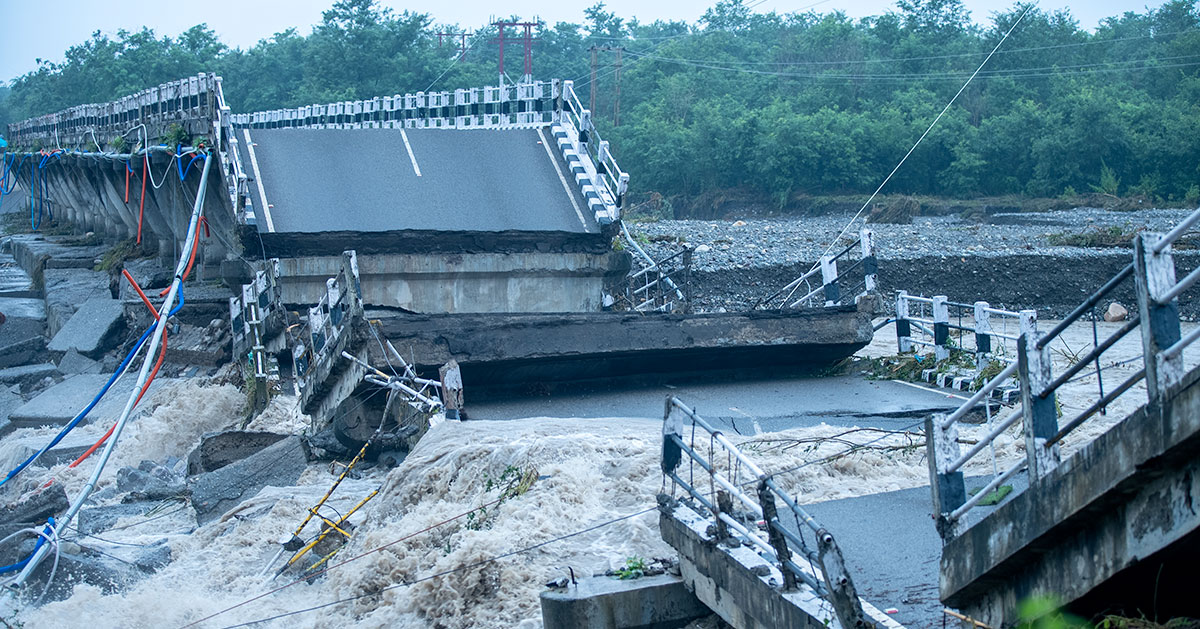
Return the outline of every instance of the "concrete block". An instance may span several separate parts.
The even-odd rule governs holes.
[[[117,525],[118,521],[123,518],[143,516],[156,506],[160,506],[158,502],[151,502],[147,501],[124,504],[117,504],[83,509],[78,513],[77,525],[80,532],[84,534],[99,534]]]
[[[84,374],[95,374],[101,372],[101,367],[100,363],[82,355],[73,349],[67,351],[59,361],[58,365],[58,369],[61,373],[69,375]]]
[[[0,369],[0,384],[13,385],[30,385],[41,381],[47,377],[52,377],[60,373],[58,369],[53,363],[42,363],[38,364],[24,365]]]
[[[96,297],[112,297],[109,287],[110,279],[108,273],[83,269],[45,269],[43,273],[43,288],[47,319],[47,334],[53,336],[62,328],[81,305]]]
[[[177,497],[186,493],[187,489],[186,484],[181,474],[177,474],[167,467],[161,466],[149,461],[143,461],[138,468],[125,467],[118,470],[116,482],[118,492],[129,492],[138,499],[146,501],[161,500]]]
[[[231,430],[204,435],[200,444],[188,456],[187,474],[196,475],[214,471],[232,463],[246,458],[288,437],[287,435],[265,432]]]
[[[540,595],[543,626],[547,629],[606,629],[612,627],[646,629],[672,629],[685,626],[693,620],[711,615],[711,611],[688,590],[682,577],[666,574],[629,580],[601,577],[583,578],[575,585],[547,590]]]
[[[34,360],[37,354],[44,350],[46,343],[45,336],[46,326],[44,321],[25,318],[15,318],[4,321],[0,326],[0,369],[25,364]]]
[[[95,441],[95,437],[88,437],[71,433],[40,457],[33,465],[45,467],[72,462],[86,451]],[[50,438],[44,436],[28,437],[16,437],[8,436],[5,441],[11,444],[17,461],[23,461],[37,452],[49,442]]]
[[[265,486],[293,486],[307,466],[307,452],[301,439],[295,435],[278,442],[255,454],[198,477],[191,483],[192,503],[197,515],[197,522],[201,525],[218,518],[230,509],[256,494]]]
[[[32,427],[50,425],[62,425],[68,422],[91,401],[109,379],[112,374],[80,374],[71,377],[47,389],[13,411],[9,417],[15,427]],[[128,375],[114,385],[90,413],[87,421],[95,421],[98,417],[108,420],[115,420],[123,408],[136,382],[136,377]],[[159,378],[151,386],[151,392],[164,385],[168,380]]]
[[[22,528],[33,526],[45,525],[47,517],[56,516],[66,511],[69,506],[69,501],[61,484],[56,484],[38,492],[21,503],[0,507],[0,537],[6,536]],[[24,558],[20,551],[19,544],[14,542],[0,546],[0,565],[8,565]]]
[[[124,307],[121,302],[107,297],[98,297],[85,302],[57,332],[48,345],[48,349],[53,352],[65,352],[74,350],[93,359],[99,357],[117,345],[121,331],[124,327]]]
[[[0,257],[0,295],[5,297],[22,298],[35,298],[39,297],[33,286],[32,278],[18,264],[12,255],[3,253]]]
[[[45,322],[46,316],[44,300],[30,297],[8,297],[0,296],[0,311],[4,316],[6,320],[18,319],[28,319]]]

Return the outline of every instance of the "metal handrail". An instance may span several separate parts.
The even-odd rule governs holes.
[[[956,521],[962,518],[969,510],[973,508],[989,494],[1027,467],[1027,462],[1022,460],[994,479],[972,496],[962,505],[950,513],[947,517],[952,521]]]
[[[1182,280],[1157,299],[1158,303],[1164,305],[1177,298],[1185,291],[1196,283],[1200,278],[1200,266],[1198,266]]]
[[[1073,323],[1096,306],[1103,297],[1116,288],[1115,287],[1134,273],[1134,264],[1130,262],[1104,285],[1090,296],[1049,332],[1038,340],[1035,346],[1038,350],[1042,349],[1051,341],[1059,335]]]
[[[1126,322],[1126,324],[1102,343],[1097,346],[1083,358],[1079,359],[1043,390],[1037,394],[1040,398],[1044,399],[1097,359],[1104,352],[1129,333],[1138,327],[1140,323],[1140,316],[1134,316]]]
[[[1062,428],[1045,443],[1047,447],[1054,445],[1089,418],[1110,404],[1118,397],[1123,394],[1130,388],[1146,377],[1146,371],[1144,367],[1112,391],[1096,402],[1086,410]]]
[[[987,447],[1001,434],[1013,425],[1019,420],[1023,418],[1023,413],[1022,409],[1018,408],[1006,418],[997,424],[987,435],[980,439],[965,453],[947,467],[945,473],[952,473],[956,472],[972,458],[977,454]]]
[[[1001,384],[1017,372],[1018,362],[1012,362],[993,378],[986,383],[970,398],[965,402],[941,424],[942,429],[947,429],[973,409],[981,401]]]

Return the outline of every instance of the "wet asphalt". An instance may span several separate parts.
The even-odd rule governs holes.
[[[578,233],[599,231],[556,145],[548,152],[542,140],[553,141],[535,129],[453,131],[432,129],[353,129],[249,129],[253,150],[252,160],[243,131],[238,131],[239,149],[246,168],[260,232],[268,229],[262,208],[268,204],[275,232],[431,230],[452,231],[561,231]],[[255,161],[262,180],[260,192],[254,168]]]

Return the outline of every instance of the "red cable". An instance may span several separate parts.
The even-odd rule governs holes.
[[[134,403],[135,408],[147,391],[163,363],[167,349],[167,332],[164,327],[162,339],[162,346],[157,361]],[[67,467],[74,468],[96,451],[114,432],[116,425],[114,424],[102,437],[77,459]],[[146,306],[156,318],[159,314],[132,276],[126,269],[122,269],[122,273],[141,298]]]
[[[142,237],[146,181],[148,177],[148,151],[144,156],[144,167],[142,179],[139,213],[139,217],[136,244],[140,245]]]
[[[182,276],[180,282],[186,281],[192,270],[195,261],[196,253],[199,244],[200,232],[199,226],[196,227],[193,246],[190,253],[188,263]],[[166,287],[159,294],[160,298],[166,296],[170,289],[170,286]]]
[[[125,172],[125,189],[124,201],[127,205],[129,201],[129,182],[131,171],[127,162]]]

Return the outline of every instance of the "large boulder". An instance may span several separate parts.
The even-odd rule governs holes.
[[[194,478],[190,484],[192,503],[196,513],[198,523],[202,525],[219,517],[245,500],[254,496],[265,486],[285,487],[294,485],[307,466],[307,452],[303,441],[297,436],[290,436],[246,458]]]

